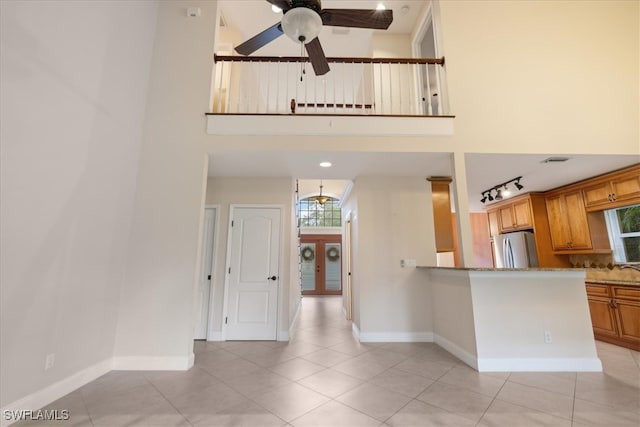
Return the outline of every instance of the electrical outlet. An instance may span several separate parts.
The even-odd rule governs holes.
[[[547,343],[552,343],[552,336],[550,331],[549,330],[545,330],[544,333],[544,342]]]
[[[50,353],[52,354],[48,354],[45,359],[45,370],[47,370],[53,367],[55,362],[55,353]]]

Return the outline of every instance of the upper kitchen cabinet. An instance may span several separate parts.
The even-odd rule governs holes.
[[[619,207],[640,202],[640,165],[635,165],[628,168],[599,177],[592,179],[585,183],[582,189],[586,211],[592,211],[608,209]]]
[[[496,203],[487,208],[488,221],[491,237],[500,234],[523,230],[530,230],[534,232],[538,262],[540,267],[569,267],[568,258],[557,255],[552,247],[549,225],[544,195],[537,193],[529,193]]]
[[[583,200],[582,193],[578,188],[571,191],[552,192],[546,195],[546,205],[551,235],[552,246],[554,251],[573,251],[592,250],[593,248],[589,223]]]
[[[529,197],[524,197],[519,200],[511,202],[505,206],[498,208],[498,215],[502,232],[518,231],[519,230],[532,229],[533,225],[531,209],[531,205]]]

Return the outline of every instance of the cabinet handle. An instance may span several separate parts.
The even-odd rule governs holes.
[[[609,305],[612,309],[616,309],[617,307],[617,305],[613,299],[610,299],[609,304]]]
[[[617,197],[615,193],[612,193],[612,201],[616,201],[617,199]]]

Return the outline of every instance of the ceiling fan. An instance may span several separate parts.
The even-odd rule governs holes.
[[[329,65],[319,40],[318,35],[323,25],[386,30],[393,21],[393,12],[389,10],[347,9],[322,9],[320,0],[265,0],[281,9],[284,15],[281,21],[268,28],[236,47],[236,52],[242,55],[248,55],[284,34],[296,42],[304,44],[308,55],[316,75],[324,75],[330,70]]]

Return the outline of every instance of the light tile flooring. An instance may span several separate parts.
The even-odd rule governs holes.
[[[352,337],[350,322],[343,320],[340,297],[305,297],[296,333],[291,342],[195,342],[195,367],[188,372],[134,372],[114,371],[65,396],[47,408],[69,409],[72,418],[65,425],[90,426],[350,426],[610,426],[640,426],[640,353],[598,342],[598,351],[605,368],[605,373],[477,373],[433,343],[387,343],[361,344]],[[43,427],[42,422],[31,423]]]

